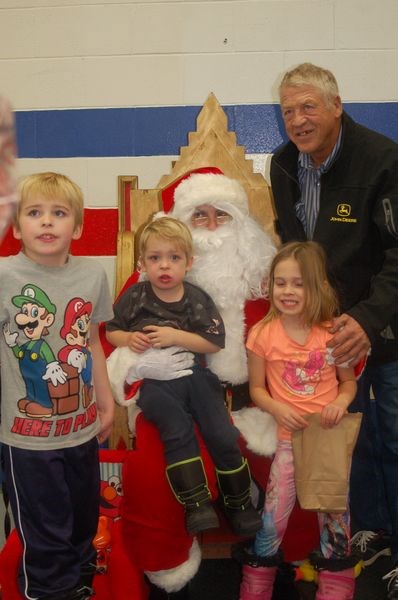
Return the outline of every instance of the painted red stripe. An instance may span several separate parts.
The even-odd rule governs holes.
[[[72,242],[71,251],[73,255],[94,256],[116,256],[117,250],[118,212],[116,208],[85,208],[83,235],[81,238]],[[15,240],[10,229],[0,247],[0,256],[6,256],[17,253],[20,249],[20,242]]]

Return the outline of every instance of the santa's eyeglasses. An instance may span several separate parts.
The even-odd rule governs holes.
[[[204,227],[208,226],[210,222],[214,219],[218,225],[224,225],[232,220],[232,216],[222,210],[216,209],[214,216],[204,211],[199,210],[194,212],[191,218],[193,225],[199,227]]]

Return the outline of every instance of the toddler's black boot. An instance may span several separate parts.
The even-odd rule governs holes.
[[[167,478],[172,489],[178,501],[185,506],[185,515],[187,531],[192,534],[205,530],[218,527],[219,521],[211,502],[211,497],[201,457],[196,457],[187,460],[172,464],[167,466],[166,471]]]
[[[236,469],[228,471],[216,470],[219,487],[223,501],[224,507],[224,511],[234,533],[240,536],[254,536],[258,530],[262,529],[262,519],[252,504],[251,499],[251,478],[247,460],[244,459],[242,465]]]

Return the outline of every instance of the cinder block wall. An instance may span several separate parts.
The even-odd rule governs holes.
[[[276,107],[278,79],[283,71],[297,63],[308,60],[332,69],[337,76],[346,107],[360,121],[398,139],[398,79],[395,75],[398,58],[396,27],[398,20],[398,2],[394,0],[242,0],[156,1],[0,0],[0,92],[10,98],[17,112],[20,150],[19,174],[52,168],[68,174],[82,186],[88,206],[108,207],[116,205],[116,177],[120,174],[137,174],[141,187],[154,187],[162,174],[169,171],[171,161],[186,142],[186,133],[194,128],[196,114],[210,92],[214,92],[221,104],[229,108],[230,124],[238,133],[238,139],[257,160],[259,171],[264,169],[264,156],[281,143],[283,136]],[[111,282],[113,277],[113,258],[105,258]]]

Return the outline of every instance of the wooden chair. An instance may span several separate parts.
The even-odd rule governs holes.
[[[115,296],[117,296],[136,266],[139,233],[155,212],[172,207],[163,207],[162,191],[188,172],[203,167],[217,167],[227,176],[237,180],[242,184],[248,196],[250,212],[276,242],[278,241],[273,227],[274,217],[271,189],[262,174],[253,172],[253,161],[246,159],[244,147],[237,145],[236,134],[228,130],[227,116],[214,95],[210,94],[197,118],[197,130],[188,134],[188,146],[181,148],[180,157],[173,163],[170,174],[161,177],[155,189],[138,189],[138,176],[118,176],[118,197],[119,227],[117,245]],[[110,444],[112,448],[125,444],[129,446],[131,442],[126,422],[125,410],[118,407]]]

